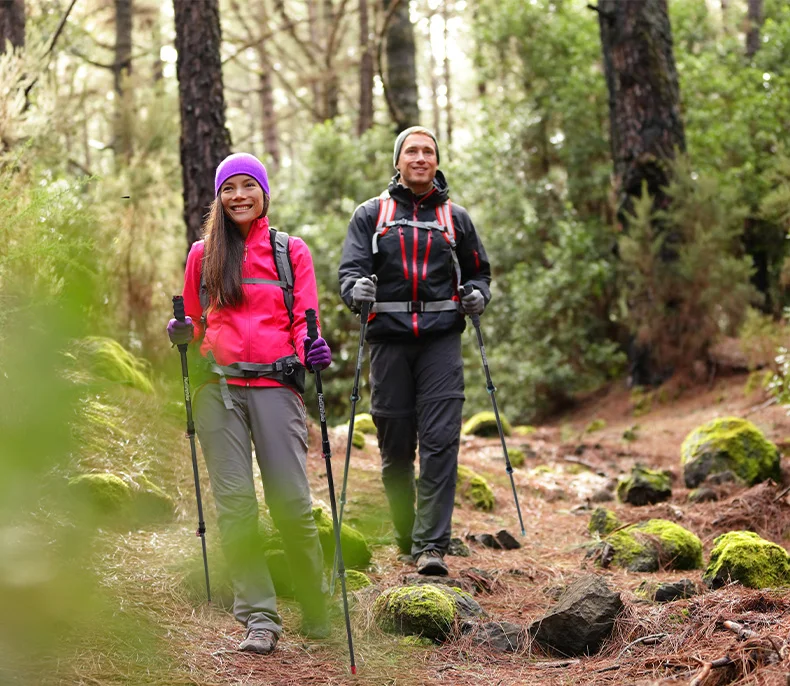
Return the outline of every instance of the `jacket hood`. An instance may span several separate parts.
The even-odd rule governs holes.
[[[426,206],[432,207],[437,206],[445,202],[449,197],[449,186],[441,170],[437,170],[433,183],[433,189],[423,196],[418,196],[410,189],[404,186],[400,181],[400,172],[393,176],[389,184],[388,189],[391,197],[398,202],[406,203],[410,205],[415,203],[421,199]]]

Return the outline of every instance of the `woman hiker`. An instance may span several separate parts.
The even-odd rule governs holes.
[[[323,337],[313,341],[305,358],[306,327],[305,310],[318,308],[317,288],[311,255],[304,241],[270,229],[267,214],[270,198],[267,173],[263,164],[251,154],[236,153],[223,160],[215,172],[215,198],[204,226],[204,239],[193,243],[187,259],[183,292],[186,321],[171,319],[166,330],[174,345],[200,340],[200,352],[211,375],[194,394],[196,432],[204,455],[217,510],[220,536],[234,588],[234,615],[247,629],[239,649],[267,655],[275,649],[283,627],[260,533],[258,504],[253,479],[251,442],[261,472],[266,504],[282,539],[292,575],[295,594],[302,607],[302,634],[318,639],[329,635],[322,551],[312,513],[307,471],[307,433],[305,407],[300,393],[304,390],[304,369],[325,369],[331,362],[331,352]]]

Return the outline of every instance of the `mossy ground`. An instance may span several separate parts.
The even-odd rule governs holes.
[[[675,523],[667,520],[653,519],[648,521],[619,530],[603,539],[614,548],[613,564],[629,570],[645,572],[656,571],[660,568],[686,570],[699,569],[702,565],[702,544],[697,536]]]
[[[449,633],[456,615],[455,603],[451,594],[443,587],[426,584],[425,585],[401,587],[388,589],[376,599],[373,610],[379,625],[385,631],[416,635],[440,641]]]
[[[493,411],[483,411],[474,415],[463,424],[461,433],[464,435],[473,435],[487,437],[499,436],[498,427],[496,421],[496,417]],[[505,436],[510,436],[512,432],[512,428],[508,420],[500,413],[500,419]]]
[[[477,509],[485,511],[489,511],[493,510],[495,503],[495,496],[489,485],[485,479],[467,467],[459,464],[458,466],[457,487],[457,491],[463,499],[467,500]]]

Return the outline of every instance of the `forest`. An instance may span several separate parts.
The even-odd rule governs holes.
[[[0,0],[0,616],[0,684],[475,683],[494,674],[494,683],[787,683],[790,593],[764,589],[790,585],[784,461],[769,476],[713,485],[710,502],[686,500],[697,486],[682,469],[681,443],[702,424],[731,414],[754,423],[779,456],[790,444],[790,358],[787,354],[790,299],[790,4],[782,0],[139,0]],[[366,536],[373,558],[360,565],[372,587],[354,590],[352,626],[358,642],[359,677],[349,678],[344,628],[339,619],[328,647],[292,641],[268,663],[233,652],[239,630],[221,600],[205,604],[198,547],[192,536],[195,503],[178,354],[165,333],[190,246],[201,237],[217,164],[232,152],[252,152],[267,166],[271,188],[270,224],[306,241],[315,264],[323,334],[334,354],[322,379],[338,481],[343,465],[360,323],[339,296],[338,267],[350,217],[359,204],[382,193],[393,175],[392,150],[397,133],[417,123],[435,132],[452,200],[469,210],[492,266],[491,298],[480,324],[511,451],[522,457],[515,479],[529,531],[519,550],[503,551],[478,545],[481,531],[519,528],[496,433],[462,436],[461,461],[488,479],[493,490],[490,508],[458,500],[454,527],[473,551],[464,577],[491,618],[524,628],[515,649],[501,653],[467,635],[409,645],[379,629],[373,607],[382,590],[402,581],[404,570],[395,565],[375,435],[362,435],[353,452],[348,522]],[[647,576],[592,549],[652,515],[690,528],[707,558],[722,535],[737,529],[761,535],[788,558],[786,574],[769,584],[732,586],[645,611],[633,591]],[[551,590],[601,566],[626,605],[602,647],[573,655],[541,645],[527,625],[552,605]],[[674,494],[640,507],[617,490],[618,524],[605,532],[580,524],[608,482],[632,478],[641,464],[672,474]],[[492,408],[472,326],[464,333],[465,419]],[[312,490],[316,504],[328,504],[315,390],[307,385]],[[224,582],[208,479],[201,464],[214,578],[220,598]],[[86,497],[80,476],[115,474],[112,491]],[[659,555],[658,569],[669,580],[704,578]],[[358,412],[369,412],[366,360]],[[745,621],[745,634],[720,626]]]

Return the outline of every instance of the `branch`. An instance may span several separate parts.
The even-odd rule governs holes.
[[[44,56],[46,59],[44,70],[49,66],[49,59],[56,43],[67,21],[69,15],[77,1],[78,0],[71,0],[71,3],[62,17]],[[39,79],[39,75],[37,75],[26,88],[24,93],[27,101],[30,92]]]
[[[649,644],[651,645],[659,642],[669,634],[664,633],[650,635],[644,636],[633,641],[628,644],[621,650],[616,659],[618,660],[632,647],[640,643]]]
[[[318,63],[313,51],[305,42],[300,39],[295,30],[295,22],[290,19],[286,12],[283,0],[275,0],[274,4],[276,9],[280,14],[285,22],[281,29],[288,32],[289,34],[297,44],[308,59],[314,66],[318,67]]]
[[[689,686],[701,686],[712,670],[712,669],[725,667],[734,663],[732,659],[727,656],[708,662],[703,662],[703,668],[694,678],[689,684]]]

